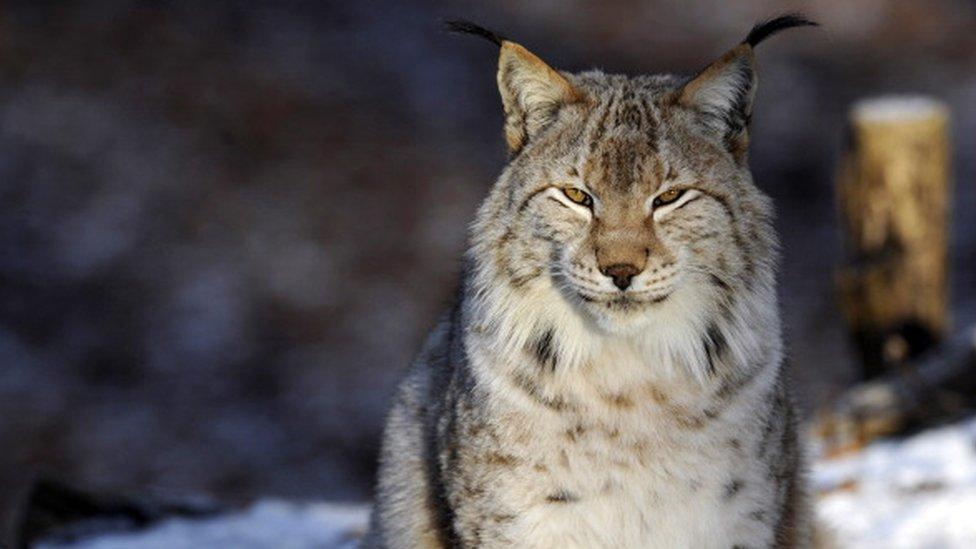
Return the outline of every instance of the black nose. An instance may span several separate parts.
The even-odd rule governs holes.
[[[632,279],[641,272],[636,266],[629,264],[615,264],[601,269],[601,272],[605,275],[612,278],[615,285],[621,290],[625,290],[630,286]]]

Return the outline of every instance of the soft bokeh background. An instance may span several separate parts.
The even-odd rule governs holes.
[[[116,2],[4,2],[0,15],[0,521],[10,524],[30,479],[47,474],[99,491],[174,494],[203,493],[234,504],[262,495],[339,500],[368,499],[381,424],[396,378],[449,298],[472,212],[505,161],[494,72],[495,51],[488,43],[439,31],[439,18],[463,16],[501,30],[561,69],[692,73],[739,41],[756,20],[796,7],[822,23],[823,29],[790,31],[763,44],[758,54],[761,81],[753,128],[752,165],[758,184],[776,199],[785,248],[781,292],[795,377],[808,413],[859,375],[836,304],[833,276],[841,257],[832,186],[848,106],[857,98],[891,92],[928,94],[947,102],[953,113],[954,221],[950,254],[954,325],[976,322],[976,9],[969,0],[773,2],[674,1],[318,2]]]

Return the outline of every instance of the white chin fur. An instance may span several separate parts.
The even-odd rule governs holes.
[[[704,379],[707,360],[701,339],[714,315],[715,300],[708,286],[690,277],[676,287],[667,300],[624,310],[608,309],[602,303],[572,303],[547,281],[540,281],[527,291],[515,292],[494,286],[482,296],[481,318],[487,320],[494,335],[491,350],[495,356],[519,357],[534,333],[540,328],[553,329],[553,346],[561,351],[560,369],[578,368],[608,353],[614,353],[624,347],[631,350],[649,368],[668,375],[682,371],[699,380]]]

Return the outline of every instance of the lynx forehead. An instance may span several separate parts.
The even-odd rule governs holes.
[[[433,332],[401,386],[385,431],[376,505],[366,547],[536,547],[540,548],[749,547],[805,547],[811,539],[793,406],[782,373],[782,346],[775,286],[777,247],[770,201],[754,184],[747,165],[748,129],[756,86],[754,46],[778,30],[812,23],[796,16],[784,16],[756,26],[744,41],[691,78],[559,72],[520,45],[469,23],[453,23],[453,29],[486,37],[499,46],[498,83],[505,115],[504,134],[511,158],[476,215],[456,305]]]

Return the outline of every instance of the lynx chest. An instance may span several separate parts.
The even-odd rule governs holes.
[[[484,487],[502,539],[528,547],[634,548],[657,547],[732,547],[730,540],[763,540],[766,528],[758,521],[746,519],[768,492],[764,479],[764,468],[747,451],[756,442],[747,407],[735,402],[716,407],[696,393],[656,383],[644,383],[635,390],[615,392],[591,391],[577,387],[575,391],[547,392],[542,386],[523,391],[529,398],[512,400],[509,409],[500,413],[491,448],[497,455],[487,457],[501,465]]]

